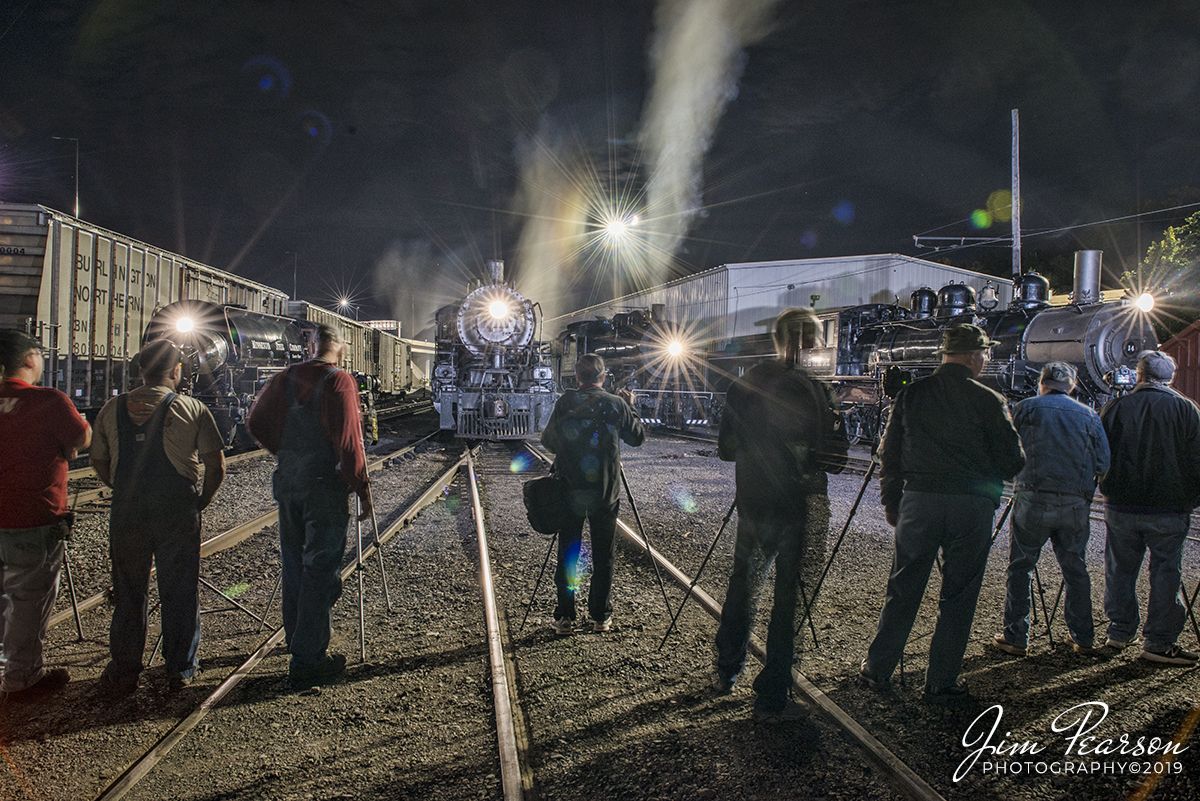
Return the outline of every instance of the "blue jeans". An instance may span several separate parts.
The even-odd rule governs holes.
[[[802,513],[792,519],[739,517],[733,567],[716,637],[717,656],[716,670],[721,680],[731,685],[745,667],[748,644],[765,576],[773,561],[776,567],[772,610],[768,627],[765,664],[752,685],[757,695],[755,706],[767,712],[778,712],[784,708],[791,683],[795,633],[794,620],[798,596],[798,585],[805,549],[806,521]]]
[[[1074,643],[1087,647],[1094,646],[1094,624],[1092,616],[1091,587],[1085,556],[1090,534],[1090,500],[1080,496],[1030,491],[1018,491],[1014,504],[1004,614],[1004,637],[1010,644],[1027,647],[1031,598],[1031,576],[1047,538],[1051,541],[1065,581],[1065,621]]]
[[[1105,509],[1105,519],[1107,531],[1105,562],[1106,568],[1105,611],[1109,621],[1107,636],[1116,641],[1129,642],[1135,639],[1141,623],[1136,585],[1146,551],[1150,552],[1150,590],[1144,629],[1145,649],[1162,652],[1174,644],[1185,626],[1186,608],[1181,596],[1182,553],[1190,523],[1190,515],[1186,513],[1134,514]]]
[[[558,558],[554,577],[557,594],[555,619],[576,619],[575,593],[580,581],[580,562],[583,524],[585,519],[589,521],[592,567],[588,599],[589,616],[598,623],[612,614],[611,591],[614,572],[616,523],[620,502],[610,507],[604,506],[586,511],[584,516],[569,515],[559,535],[557,554]]]
[[[286,639],[291,655],[291,670],[316,667],[324,660],[331,636],[331,608],[340,596],[342,587],[339,571],[345,550],[349,517],[348,489],[339,481],[313,484],[307,491],[277,491],[282,569],[282,613]]]
[[[0,670],[3,674],[0,690],[11,692],[22,690],[38,682],[44,675],[43,645],[59,585],[59,578],[64,555],[64,545],[58,525],[26,529],[0,529],[0,642],[4,643],[0,656]]]
[[[114,503],[110,523],[110,552],[112,572],[114,610],[110,628],[110,664],[104,672],[116,684],[128,684],[136,681],[144,666],[142,661],[147,633],[149,583],[152,560],[155,568],[162,623],[162,651],[167,674],[184,678],[192,676],[198,664],[197,653],[201,635],[199,609],[200,517],[193,495],[190,508],[185,505],[168,515],[146,515],[124,510]]]
[[[943,553],[943,570],[937,620],[931,642],[925,688],[937,691],[956,684],[970,634],[991,544],[991,527],[996,507],[989,498],[971,495],[951,495],[906,491],[902,498],[895,533],[896,552],[877,631],[868,651],[864,667],[874,678],[889,679],[898,664],[925,593],[928,580],[938,549]]]

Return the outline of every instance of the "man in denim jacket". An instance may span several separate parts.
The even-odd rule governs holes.
[[[1065,581],[1065,619],[1075,652],[1092,653],[1094,642],[1090,579],[1084,555],[1090,535],[1090,507],[1099,477],[1108,470],[1110,456],[1107,440],[1097,412],[1068,396],[1076,384],[1076,370],[1066,362],[1048,362],[1041,371],[1038,395],[1018,403],[1012,415],[1026,455],[1025,468],[1014,478],[1014,501],[1003,632],[994,639],[995,647],[1011,655],[1026,656],[1028,644],[1031,575],[1047,539],[1051,541]]]

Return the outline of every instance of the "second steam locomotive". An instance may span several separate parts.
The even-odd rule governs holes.
[[[1147,296],[1104,302],[1100,290],[1100,251],[1081,251],[1076,254],[1074,288],[1068,305],[1052,305],[1048,280],[1035,273],[1026,273],[1016,281],[1013,301],[1001,310],[994,288],[986,285],[977,297],[973,287],[951,283],[936,292],[926,286],[912,293],[911,305],[869,304],[818,312],[823,342],[800,353],[800,363],[816,376],[832,384],[839,393],[848,438],[877,440],[890,398],[905,384],[931,374],[941,362],[939,350],[945,328],[964,322],[980,326],[997,342],[980,380],[1014,401],[1036,394],[1039,369],[1050,360],[1074,364],[1079,374],[1077,396],[1094,407],[1134,385],[1137,354],[1159,346],[1148,314],[1153,300]],[[722,397],[732,382],[753,364],[774,354],[770,334],[707,342],[689,341],[685,328],[668,321],[660,306],[572,324],[561,336],[560,373],[567,384],[574,360],[584,353],[597,352],[613,365],[614,382],[637,388],[639,414],[649,422],[676,428],[719,423]],[[690,321],[702,330],[705,321]]]

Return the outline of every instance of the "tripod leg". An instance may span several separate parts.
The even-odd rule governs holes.
[[[673,631],[686,603],[691,596],[712,554],[736,507],[736,497],[731,504],[714,539],[711,544],[696,574],[691,581],[684,598],[675,612],[667,630],[657,649],[660,651]]]
[[[361,525],[358,516],[361,512],[360,503],[356,495],[355,506],[355,530],[357,542],[356,571],[358,578],[358,599],[360,631],[360,660],[365,662],[365,631],[364,592]]]
[[[79,641],[83,641],[83,634],[80,613],[71,568],[68,551],[64,543],[64,548],[63,563],[67,579],[77,631]]]
[[[1198,582],[1195,590],[1188,599],[1187,610],[1189,619],[1190,619],[1197,637],[1198,642],[1200,642],[1200,626],[1197,625],[1197,621],[1193,612],[1193,608],[1198,595],[1200,595],[1200,582]],[[1186,598],[1186,589],[1183,592]]]
[[[371,519],[375,539],[376,553],[381,573],[381,579],[384,592],[387,609],[390,614],[394,611],[382,555],[382,544],[380,541],[379,531],[374,507],[372,510]]]
[[[876,465],[873,460],[868,468],[858,493],[833,549],[818,580],[810,603],[815,606],[816,600],[825,579],[848,531],[850,525],[855,515],[875,470]],[[804,625],[806,620],[802,619],[796,629],[797,636]]]
[[[802,603],[805,609],[804,617],[808,622],[814,643],[814,647],[820,646],[812,617],[812,608],[808,599],[803,578],[798,580]]]
[[[260,632],[265,624],[265,620],[273,603],[275,597],[281,587],[282,575],[281,571],[274,585],[261,618],[260,619],[261,623],[258,631]]]
[[[200,576],[199,580],[200,584],[208,588],[215,593],[241,611],[259,622],[261,627],[265,622],[263,618],[253,612],[204,578]]]
[[[558,535],[557,533],[552,536],[550,544],[537,578],[535,582],[535,586],[520,626],[518,632],[522,631],[525,625],[531,610],[547,566],[551,554],[554,550]]]
[[[1048,640],[1051,646],[1054,642],[1051,630],[1050,620],[1047,614],[1047,606],[1045,600],[1044,590],[1036,564],[1034,567],[1034,576],[1036,580],[1038,591],[1040,597],[1043,614],[1046,625]]]
[[[1000,519],[995,528],[992,538],[992,543],[994,543],[1005,523],[1013,506],[1015,494],[1009,500],[1004,509]]]
[[[657,562],[650,553],[651,544],[643,526],[624,471],[622,466],[620,472],[623,485],[637,524],[647,549],[647,553],[653,567],[664,601],[668,615],[673,615],[665,588],[665,584],[661,575]]]

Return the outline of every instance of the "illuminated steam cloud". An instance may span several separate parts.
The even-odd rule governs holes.
[[[564,294],[569,290],[575,270],[578,244],[583,235],[585,221],[579,184],[572,180],[569,167],[564,164],[562,150],[547,133],[545,124],[537,138],[527,143],[521,154],[521,182],[515,204],[516,211],[524,220],[514,260],[519,266],[519,293],[538,302],[548,317],[566,310]]]
[[[718,121],[727,103],[737,95],[737,83],[744,66],[743,48],[761,39],[769,31],[771,14],[779,0],[660,0],[656,15],[657,32],[649,56],[654,78],[644,117],[642,135],[653,172],[647,187],[648,205],[646,217],[659,279],[668,279],[671,260],[701,205],[701,176],[703,157],[709,148]]]

